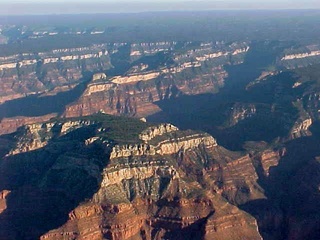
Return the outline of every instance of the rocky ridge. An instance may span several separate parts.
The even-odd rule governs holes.
[[[55,123],[51,122],[45,123],[37,123],[24,126],[20,130],[20,135],[17,136],[18,140],[15,149],[12,149],[8,155],[8,156],[17,154],[36,150],[45,147],[53,137],[62,136],[70,132],[80,128],[94,124],[94,122],[88,121],[83,121],[79,120],[77,121],[69,121],[62,123]]]
[[[228,75],[223,68],[223,64],[229,64],[229,58],[235,58],[234,64],[241,63],[243,57],[249,49],[249,47],[238,48],[236,44],[232,52],[226,51],[206,54],[211,51],[217,51],[211,48],[207,49],[194,50],[185,54],[175,55],[174,60],[176,66],[157,69],[152,71],[144,70],[142,72],[128,71],[133,73],[113,77],[105,81],[95,82],[89,84],[87,89],[77,103],[67,106],[65,113],[65,117],[70,117],[82,115],[89,115],[102,110],[107,113],[112,114],[126,114],[131,116],[144,117],[159,111],[159,109],[153,103],[157,101],[174,97],[178,94],[197,94],[217,91],[224,83],[224,78]],[[186,81],[185,76],[190,74],[194,76]],[[213,66],[208,69],[208,65]],[[137,66],[132,67],[134,70]],[[197,71],[200,71],[198,75]]]
[[[306,46],[294,49],[286,49],[284,52],[284,56],[282,56],[279,62],[280,66],[282,66],[288,69],[293,69],[302,67],[306,67],[313,64],[317,64],[319,62],[320,50],[319,45],[308,45],[310,46]]]
[[[31,195],[23,195],[32,199],[36,188],[38,198],[54,196],[57,187],[58,192],[73,184],[72,192],[66,193],[71,198],[82,196],[87,188],[83,182],[78,189],[77,174],[87,182],[98,182],[97,188],[91,189],[92,195],[84,201],[68,210],[68,220],[59,226],[42,233],[41,239],[77,239],[89,237],[99,239],[105,238],[128,239],[184,239],[188,235],[190,240],[200,236],[204,239],[233,239],[237,236],[252,239],[261,239],[255,219],[232,204],[232,191],[239,191],[240,185],[255,180],[256,176],[249,171],[251,165],[248,157],[230,152],[218,146],[214,138],[207,134],[190,131],[182,131],[170,124],[147,127],[142,131],[136,133],[136,139],[140,139],[141,143],[135,145],[129,144],[117,144],[106,136],[112,136],[105,124],[116,124],[120,120],[109,120],[102,124],[100,119],[108,115],[102,115],[98,118],[34,124],[21,129],[17,135],[17,142],[24,146],[24,153],[16,152],[5,157],[11,163],[22,154],[27,158],[29,153],[36,157],[39,174],[32,177],[37,180],[27,189]],[[18,218],[12,211],[12,199],[21,197],[18,189],[23,188],[23,181],[16,187],[5,185],[11,192],[8,206],[0,216],[0,222],[10,217]],[[59,153],[59,157],[46,167],[41,167],[42,155],[46,152]],[[13,231],[10,237],[18,233],[12,230],[10,224],[0,231],[0,237],[8,231]],[[21,177],[34,167],[30,165],[21,169]],[[40,137],[47,142],[41,146],[33,143]],[[208,186],[204,183],[207,178],[217,179]],[[27,231],[32,238],[40,228],[33,232]],[[62,205],[57,205],[57,212],[64,210]],[[223,171],[223,183],[217,183]],[[96,156],[86,155],[92,151],[97,152]],[[64,142],[79,146],[70,148]],[[23,240],[28,238],[25,234],[19,233]],[[146,125],[145,123],[134,120],[135,124]],[[41,205],[40,212],[44,211],[45,205]],[[18,217],[28,216],[28,211]],[[255,196],[248,194],[247,200]],[[6,166],[1,163],[0,171]],[[230,187],[237,182],[236,188]],[[22,139],[33,139],[28,142]],[[91,131],[85,129],[91,126]],[[60,195],[60,201],[65,198]],[[76,190],[79,194],[73,195]],[[16,206],[15,211],[21,207]]]
[[[87,82],[91,79],[86,88],[78,100],[72,98],[67,106],[62,106],[54,112],[49,112],[41,114],[37,113],[37,117],[32,117],[32,110],[25,110],[23,114],[9,111],[7,115],[4,105],[4,116],[0,124],[0,134],[13,133],[19,126],[40,121],[46,121],[61,114],[66,117],[86,116],[102,111],[109,114],[134,116],[139,118],[148,116],[160,111],[155,102],[166,99],[174,98],[183,94],[193,95],[210,92],[217,92],[224,84],[224,80],[227,76],[224,65],[241,63],[249,49],[248,43],[234,43],[227,45],[220,43],[201,43],[200,46],[189,47],[192,43],[184,43],[183,51],[175,52],[176,42],[164,42],[162,43],[145,43],[133,44],[121,43],[94,45],[89,47],[69,49],[59,49],[44,53],[15,55],[1,58],[2,64],[16,64],[20,61],[37,59],[36,65],[21,65],[21,69],[16,67],[11,69],[3,68],[1,77],[3,86],[0,94],[2,98],[2,103],[9,103],[14,99],[23,98],[27,96],[36,96],[35,101],[42,97],[56,96],[63,92],[70,97],[82,90],[81,83]],[[118,54],[128,49],[137,53],[127,57],[131,65],[129,69],[119,71],[117,69]],[[169,56],[173,60],[168,64],[161,62],[161,56]],[[117,75],[107,76],[109,71],[118,71]],[[80,59],[83,54],[86,58]],[[53,97],[48,101],[54,101]]]

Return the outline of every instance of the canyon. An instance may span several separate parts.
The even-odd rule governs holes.
[[[261,142],[248,143],[246,152],[230,151],[219,145],[215,138],[206,133],[189,130],[182,130],[171,124],[151,125],[138,119],[112,116],[101,113],[87,117],[51,120],[47,122],[26,125],[11,135],[1,135],[0,142],[7,142],[6,149],[2,149],[0,196],[0,239],[81,239],[85,238],[102,239],[242,239],[271,239],[312,237],[318,226],[315,222],[302,232],[303,219],[295,217],[298,212],[308,208],[310,218],[317,218],[313,215],[318,207],[316,195],[309,200],[311,205],[299,205],[299,194],[287,186],[294,182],[302,185],[310,183],[309,173],[316,177],[318,169],[318,136],[305,136],[291,140],[280,147]],[[317,180],[305,189],[305,196],[318,190]],[[125,134],[119,134],[118,126],[130,125]],[[297,148],[302,142],[308,141],[307,149]],[[282,232],[285,223],[289,230],[288,235]],[[31,216],[34,220],[25,224]],[[295,174],[283,175],[284,171]],[[288,201],[292,201],[288,206],[284,205]],[[289,197],[283,199],[283,193]],[[33,210],[37,204],[37,212]]]
[[[222,239],[316,239],[319,231],[319,114],[319,81],[317,77],[318,50],[316,44],[293,50],[281,42],[162,42],[150,43],[111,43],[79,48],[58,49],[45,52],[14,55],[0,58],[1,85],[0,126],[0,239]]]
[[[69,117],[85,116],[101,111],[111,114],[145,117],[161,110],[153,103],[160,100],[176,97],[182,94],[198,94],[210,92],[217,92],[224,84],[224,78],[228,75],[222,67],[226,64],[240,64],[249,47],[246,43],[234,43],[228,46],[221,44],[203,43],[189,51],[188,43],[186,43],[184,52],[169,54],[164,51],[174,51],[177,42],[160,42],[156,43],[149,43],[133,44],[121,43],[94,45],[90,47],[67,49],[59,49],[36,54],[21,54],[1,58],[2,88],[1,95],[3,110],[0,126],[0,134],[11,133],[23,124],[34,123],[39,120],[46,121],[50,117],[62,116]],[[62,100],[62,94],[68,95],[69,101],[64,103],[58,100],[61,104],[46,113],[33,113],[32,109],[27,109],[25,115],[20,111],[10,107],[11,103],[16,105],[27,96],[35,102],[39,102],[37,108],[43,109],[42,102],[46,102],[47,97],[50,102],[55,100],[55,96]],[[122,69],[123,65],[119,55],[124,54],[128,62],[126,69]],[[192,76],[192,79],[186,79],[185,76]]]
[[[261,239],[255,219],[232,204],[233,195],[239,191],[239,187],[233,188],[235,182],[239,181],[254,191],[245,198],[252,199],[263,197],[263,193],[253,189],[257,176],[251,174],[253,167],[249,158],[226,150],[218,145],[213,137],[188,131],[182,131],[171,125],[154,126],[144,131],[157,129],[149,140],[154,146],[145,146],[143,141],[136,146],[126,145],[120,146],[106,139],[107,135],[101,131],[101,122],[97,119],[105,119],[104,124],[111,126],[108,119],[117,118],[102,115],[93,121],[84,119],[79,121],[49,122],[42,125],[30,125],[16,133],[17,145],[20,151],[9,151],[1,165],[1,170],[12,169],[2,176],[2,188],[12,189],[2,191],[3,210],[0,219],[1,223],[14,219],[11,223],[21,225],[24,218],[32,214],[28,202],[17,205],[13,203],[23,196],[29,199],[30,204],[34,204],[32,199],[45,202],[57,195],[61,197],[60,201],[71,201],[70,197],[75,201],[80,196],[87,196],[87,190],[91,191],[90,197],[82,200],[76,208],[66,211],[65,206],[56,206],[55,211],[64,213],[68,218],[64,225],[51,231],[41,233],[41,239],[107,238],[112,239],[160,239],[165,238],[185,239],[187,233],[191,240],[200,233],[204,239],[232,239],[239,237]],[[1,229],[0,236],[11,240],[18,236],[24,239],[32,239],[44,229],[36,222],[18,232],[12,229],[11,225]],[[81,178],[97,186],[93,192],[82,185],[77,197],[71,197],[76,187],[63,197],[63,193],[78,177],[71,172],[81,172]],[[23,165],[13,169],[11,164],[18,160],[21,154],[39,156],[34,159],[36,166],[28,165],[26,155],[21,160]],[[58,154],[49,165],[44,166],[40,163],[46,151]],[[5,178],[19,171],[21,182],[6,182]],[[21,180],[29,171],[36,171],[35,166],[40,172],[28,180]],[[64,151],[59,146],[66,140],[80,147],[74,149],[67,145]],[[85,152],[99,151],[95,160]],[[139,120],[131,120],[132,124],[147,125]],[[212,178],[212,185],[206,185],[204,179]],[[170,137],[171,141],[163,144],[161,139]],[[41,209],[36,215],[50,206],[40,205]],[[215,183],[222,177],[226,184]],[[79,130],[87,128],[91,130],[76,134]],[[29,144],[22,139],[33,139]],[[16,214],[23,209],[23,213],[20,217]],[[92,142],[85,141],[96,136]],[[58,182],[54,181],[55,176],[59,178]],[[29,227],[35,228],[28,232]],[[247,169],[246,164],[252,168]]]

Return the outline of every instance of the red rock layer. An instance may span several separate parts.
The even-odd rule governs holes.
[[[53,230],[42,236],[41,239],[113,239],[121,240],[124,239],[145,239],[149,240],[166,239],[216,239],[220,240],[235,239],[261,239],[256,226],[255,220],[234,206],[230,205],[218,196],[212,196],[213,200],[198,200],[182,199],[178,201],[168,201],[156,202],[138,199],[134,202],[130,204],[110,205],[89,204],[79,207],[69,214],[69,219],[67,223],[59,229]]]
[[[109,114],[125,114],[130,116],[143,117],[153,114],[161,110],[153,103],[157,101],[174,97],[182,93],[185,94],[197,94],[217,91],[223,84],[223,81],[226,76],[226,72],[221,68],[211,69],[210,74],[197,75],[192,78],[184,79],[183,76],[171,76],[172,79],[151,80],[144,82],[139,82],[123,84],[115,86],[110,83],[100,84],[101,85],[108,85],[108,89],[103,91],[90,92],[90,83],[87,89],[79,100],[67,106],[64,115],[67,117],[72,117],[88,115],[102,111]]]
[[[43,115],[45,116],[33,117],[23,117],[9,118],[5,118],[0,121],[0,135],[14,132],[20,127],[27,124],[31,124],[40,122],[44,122],[49,120],[52,118],[57,116],[57,114],[53,113],[54,114]]]

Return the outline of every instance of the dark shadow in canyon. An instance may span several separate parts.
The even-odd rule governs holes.
[[[20,116],[31,117],[41,116],[46,115],[52,113],[62,113],[67,105],[78,99],[82,94],[85,90],[87,85],[92,78],[92,73],[88,72],[85,72],[81,81],[81,83],[71,90],[66,92],[61,92],[53,96],[43,96],[42,98],[40,94],[31,95],[27,97],[8,101],[0,105],[0,119]]]
[[[320,139],[318,133],[314,136],[301,138],[293,140],[285,144],[286,153],[280,160],[278,165],[270,168],[270,176],[264,176],[262,172],[257,169],[259,180],[259,184],[264,188],[267,199],[261,199],[248,202],[239,208],[249,213],[257,219],[259,230],[263,237],[267,240],[309,239],[314,240],[319,239],[320,227],[320,196],[318,187],[320,183],[320,161],[315,157],[320,156]],[[319,126],[314,126],[317,130],[319,132]]]
[[[0,161],[0,191],[7,190],[11,191],[6,199],[7,207],[0,215],[0,239],[39,239],[41,235],[64,224],[68,219],[68,214],[82,202],[91,198],[100,186],[101,176],[102,170],[109,160],[103,148],[98,144],[94,144],[85,148],[82,142],[89,137],[94,136],[95,130],[89,126],[74,131],[49,143],[46,147],[29,152],[7,157]],[[93,176],[89,169],[98,169],[97,176]]]
[[[217,126],[224,123],[227,117],[225,111],[232,109],[234,103],[256,103],[257,100],[260,108],[266,108],[264,101],[258,98],[264,98],[263,92],[253,95],[248,94],[246,87],[249,83],[255,80],[267,66],[274,64],[277,55],[281,52],[284,47],[284,43],[275,42],[254,42],[246,56],[243,64],[228,66],[224,68],[228,71],[228,76],[225,80],[225,86],[216,94],[206,94],[191,96],[182,96],[177,98],[160,101],[156,103],[162,111],[147,118],[149,122],[170,122],[182,129],[204,130],[217,138],[219,144],[231,150],[241,150],[242,146],[245,141],[270,141],[279,135],[283,135],[288,132],[284,127],[284,123],[278,121],[279,117],[275,114],[271,113],[271,108],[251,118],[247,119],[232,127],[224,129]]]

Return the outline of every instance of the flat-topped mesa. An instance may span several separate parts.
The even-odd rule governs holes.
[[[156,152],[161,155],[173,154],[177,153],[181,151],[185,151],[189,149],[197,148],[201,145],[205,147],[206,148],[210,148],[214,147],[218,145],[215,139],[211,136],[207,134],[193,134],[195,135],[191,135],[175,139],[171,139],[160,142],[156,147],[157,151]]]
[[[200,146],[207,148],[211,148],[218,145],[216,141],[213,137],[208,134],[204,133],[195,133],[197,134],[188,135],[180,137],[174,138],[171,137],[167,140],[157,142],[156,139],[154,145],[148,144],[122,145],[118,145],[114,146],[110,156],[110,159],[135,156],[152,156],[157,154],[162,155],[168,155],[173,154],[190,149],[198,148]],[[177,128],[170,124],[162,124],[155,128],[149,128],[140,134],[140,138],[146,142],[153,140],[155,137],[178,130]]]
[[[318,45],[310,45],[308,46],[303,46],[298,48],[294,48],[286,49],[281,57],[278,62],[281,66],[286,68],[289,69],[294,69],[304,67],[315,64],[319,62],[320,54],[320,46]]]
[[[110,157],[110,159],[120,158],[124,157],[137,156],[141,156],[146,155],[150,156],[151,155],[155,155],[156,153],[154,146],[146,144],[137,144],[133,145],[129,144],[130,145],[117,145],[114,147],[113,148]]]
[[[47,64],[68,61],[72,61],[82,59],[99,58],[103,56],[107,56],[109,52],[105,50],[106,44],[101,45],[95,45],[88,47],[78,48],[62,49],[58,49],[46,52],[40,52],[35,54],[33,53],[24,53],[17,55],[8,56],[4,57],[0,57],[0,71],[7,69],[14,69],[17,67],[22,67],[26,66],[35,65],[42,61],[43,64]],[[40,56],[40,60],[38,59]]]
[[[131,58],[138,57],[145,55],[152,55],[161,52],[166,51],[173,50],[173,47],[178,43],[176,42],[156,42],[154,43],[135,43],[131,44],[131,52],[130,54]]]
[[[103,52],[99,51],[101,52],[76,55],[71,55],[55,57],[47,57],[43,58],[40,62],[44,64],[58,63],[60,61],[64,62],[65,61],[73,61],[78,60],[95,58],[99,58],[104,55]],[[7,69],[14,69],[18,67],[22,67],[36,65],[39,61],[35,59],[28,59],[16,62],[16,60],[13,62],[6,63],[0,64],[0,71]]]
[[[180,130],[178,128],[171,124],[161,124],[157,126],[150,127],[143,131],[139,136],[140,139],[146,142],[147,142],[158,136],[160,136],[164,134]]]

